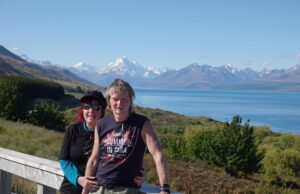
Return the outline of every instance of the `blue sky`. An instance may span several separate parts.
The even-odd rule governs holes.
[[[158,67],[166,67],[178,69],[195,62],[215,66],[230,64],[240,68],[250,67],[257,70],[264,68],[270,69],[289,68],[300,63],[300,0],[186,0],[182,1],[166,0],[152,0],[148,1],[138,0],[81,1],[77,0],[52,0],[48,1],[34,0],[0,0],[0,44],[18,54],[27,54],[31,59],[48,60],[55,64],[70,66],[82,61],[95,66],[103,66],[113,61],[117,58],[125,56],[143,65]]]

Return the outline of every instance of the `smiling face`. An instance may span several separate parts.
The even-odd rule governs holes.
[[[100,106],[98,101],[97,100],[93,100],[88,103],[86,103],[82,104],[83,114],[84,119],[86,123],[89,128],[94,128],[98,119],[100,119],[102,117],[102,113],[101,108],[99,110],[95,110],[94,111],[95,107]],[[88,105],[92,105],[93,106],[88,106]]]
[[[117,122],[121,122],[127,119],[129,116],[131,104],[131,99],[128,92],[112,92],[110,95],[109,101],[110,107],[113,113],[114,117]]]

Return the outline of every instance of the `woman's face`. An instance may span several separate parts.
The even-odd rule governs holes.
[[[84,103],[81,104],[83,111],[83,116],[86,123],[89,128],[94,128],[96,124],[96,121],[101,118],[102,114],[102,108],[99,104],[97,100],[92,100],[92,101]]]

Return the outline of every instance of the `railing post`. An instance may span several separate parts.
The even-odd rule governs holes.
[[[56,190],[47,186],[39,184],[37,184],[37,194],[56,194]]]
[[[2,170],[0,170],[0,193],[3,194],[11,194],[12,177],[12,174]]]

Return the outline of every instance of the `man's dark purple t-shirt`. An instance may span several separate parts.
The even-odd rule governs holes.
[[[143,166],[143,159],[146,146],[142,138],[141,133],[144,124],[147,119],[146,117],[135,113],[132,113],[127,120],[120,122],[116,122],[113,115],[109,115],[97,122],[97,127],[99,136],[100,148],[100,159],[96,175],[97,181],[104,187],[114,187],[118,186],[138,188],[139,186],[134,183],[134,178],[139,175],[141,170]]]

